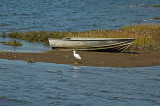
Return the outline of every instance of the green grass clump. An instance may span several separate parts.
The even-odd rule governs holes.
[[[30,42],[40,42],[47,43],[48,42],[48,38],[51,38],[49,37],[54,38],[63,38],[64,36],[63,35],[65,34],[61,34],[64,32],[59,32],[55,31],[51,32],[47,32],[43,30],[42,30],[38,32],[36,31],[29,31],[21,33],[17,32],[13,32],[9,33],[6,35],[4,35],[12,38],[15,38],[29,41]]]
[[[159,17],[155,17],[153,18],[159,20],[160,18]]]
[[[159,51],[160,49],[160,41],[159,43],[160,37],[160,25],[158,24],[154,24],[150,25],[132,25],[121,28],[120,30],[125,32],[129,34],[133,34],[135,36],[131,36],[136,38],[136,39],[133,43],[130,49],[134,50],[147,51]]]
[[[8,45],[16,47],[17,46],[22,46],[21,42],[14,40],[11,42],[0,42],[1,43],[5,45]]]
[[[29,31],[21,33],[17,32],[7,33],[9,34],[4,33],[3,36],[5,35],[5,37],[9,37],[13,38],[26,40],[32,42],[39,42],[48,43],[48,38],[52,38],[61,39],[65,37],[83,37],[106,38],[136,38],[136,39],[130,47],[129,50],[132,51],[156,51],[160,50],[160,42],[159,44],[160,38],[160,24],[149,24],[145,25],[131,25],[124,27],[123,27],[118,30],[95,30],[79,32],[69,32],[71,31],[61,32],[57,31],[47,32],[43,30],[39,31]]]
[[[153,5],[153,7],[160,7],[160,5]]]

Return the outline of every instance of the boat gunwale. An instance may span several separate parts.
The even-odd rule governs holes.
[[[136,40],[136,38],[68,38],[58,39],[52,38],[48,38],[48,40],[55,40],[68,41],[116,41],[129,40]]]

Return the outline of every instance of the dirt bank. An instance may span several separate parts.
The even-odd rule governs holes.
[[[160,54],[159,52],[155,53],[117,53],[99,52],[93,52],[81,51],[77,51],[77,52],[82,58],[81,63],[76,64],[76,65],[85,66],[91,66],[110,67],[138,67],[151,66],[160,65]],[[55,63],[62,64],[68,64],[75,65],[76,60],[77,61],[73,56],[73,55],[72,51],[48,51],[44,53],[26,53],[8,52],[0,52],[0,59],[17,60],[23,60],[30,63],[39,62]]]

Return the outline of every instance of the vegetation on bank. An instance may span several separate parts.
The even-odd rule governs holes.
[[[158,17],[154,17],[154,19],[160,20],[160,18]]]
[[[153,7],[160,7],[160,5],[153,5]]]
[[[132,45],[128,50],[131,51],[159,51],[160,49],[160,41],[159,43],[160,37],[160,24],[152,24],[150,25],[131,25],[124,27],[123,27],[118,30],[95,30],[79,32],[72,32],[68,31],[64,32],[53,31],[51,32],[47,32],[43,30],[39,31],[40,32],[34,31],[29,31],[21,33],[19,32],[15,32],[7,33],[9,34],[4,33],[0,36],[4,37],[8,37],[25,40],[32,42],[39,42],[48,43],[48,38],[55,38],[60,39],[66,37],[84,37],[109,38],[136,38]]]
[[[17,46],[22,46],[22,43],[16,40],[14,40],[10,42],[0,42],[1,43],[5,45],[8,45],[16,47]]]

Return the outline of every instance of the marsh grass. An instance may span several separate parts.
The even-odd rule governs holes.
[[[158,17],[154,17],[154,19],[160,20],[160,18]]]
[[[160,41],[159,43],[160,37],[160,25],[158,24],[154,24],[150,25],[132,25],[124,27],[119,30],[127,32],[130,34],[131,34],[135,35],[131,37],[135,37],[136,39],[133,43],[130,49],[133,50],[148,51],[159,51],[160,49]]]
[[[0,42],[1,43],[4,45],[8,45],[16,47],[17,46],[22,46],[22,43],[16,40],[11,41],[13,42]]]
[[[72,32],[68,31],[64,32],[53,31],[51,32],[47,32],[43,30],[37,32],[35,31],[30,31],[21,33],[17,32],[7,33],[9,34],[4,33],[3,37],[9,37],[13,38],[26,40],[32,42],[39,42],[48,43],[48,38],[52,38],[61,39],[65,37],[86,37],[103,38],[136,38],[136,39],[133,43],[128,50],[131,51],[156,51],[160,50],[160,42],[159,44],[160,38],[160,24],[153,24],[149,25],[128,25],[130,26],[123,27],[118,30],[95,30],[79,32]]]
[[[160,5],[153,5],[153,7],[160,7]]]

